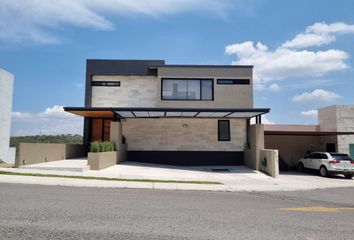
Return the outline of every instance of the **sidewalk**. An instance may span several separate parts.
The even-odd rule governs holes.
[[[354,180],[347,180],[341,177],[323,178],[316,175],[306,174],[291,172],[281,174],[279,178],[272,178],[260,172],[249,169],[243,166],[193,167],[183,167],[128,162],[99,171],[92,171],[90,170],[82,172],[29,169],[0,168],[0,171],[8,171],[22,173],[31,173],[50,174],[74,176],[84,176],[114,178],[135,179],[174,180],[185,181],[211,181],[224,183],[222,185],[177,183],[128,182],[122,181],[93,180],[62,178],[24,176],[4,175],[0,175],[0,182],[7,183],[39,184],[44,185],[74,186],[81,187],[95,187],[128,188],[162,189],[177,190],[196,190],[219,191],[289,191],[319,189],[341,187],[354,187]],[[228,171],[215,172],[211,169],[227,169]]]

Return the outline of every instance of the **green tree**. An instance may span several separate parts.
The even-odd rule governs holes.
[[[58,143],[77,144],[81,144],[83,143],[83,139],[81,135],[76,134],[76,135],[67,134],[63,134],[61,135],[44,135],[24,136],[14,136],[10,138],[10,147],[15,147],[20,143]]]

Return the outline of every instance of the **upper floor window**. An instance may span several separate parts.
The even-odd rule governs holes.
[[[189,79],[163,78],[162,81],[162,90],[161,88],[162,96],[162,100],[195,100],[199,101],[208,100],[213,100],[213,79]]]
[[[250,84],[250,80],[248,79],[217,79],[217,84],[231,84],[244,85],[248,85]]]
[[[113,87],[119,87],[120,85],[120,81],[92,81],[92,86],[98,86]]]

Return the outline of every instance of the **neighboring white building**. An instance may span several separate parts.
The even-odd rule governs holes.
[[[14,75],[0,68],[0,159],[8,163],[14,163],[15,157],[15,148],[9,148],[10,137],[11,119],[12,108],[13,90]]]

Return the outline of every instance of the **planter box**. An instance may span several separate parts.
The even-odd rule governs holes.
[[[117,163],[117,153],[116,151],[112,151],[110,152],[101,152],[95,153],[89,152],[88,155],[88,165],[89,165],[91,170],[99,170],[116,165]]]

